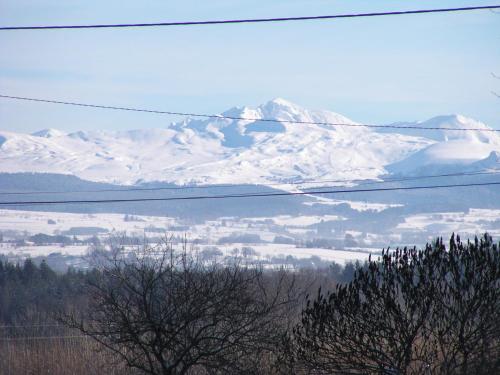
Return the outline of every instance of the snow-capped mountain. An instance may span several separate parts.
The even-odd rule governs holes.
[[[405,159],[388,166],[387,169],[392,173],[417,175],[422,173],[452,171],[478,169],[482,159],[488,159],[491,154],[500,150],[500,136],[498,132],[494,132],[486,125],[478,121],[458,115],[439,116],[424,122],[412,123],[402,123],[397,125],[411,128],[402,130],[396,129],[399,133],[420,136],[437,141]],[[412,126],[420,126],[435,129],[433,130],[411,129]],[[466,129],[477,129],[484,129],[484,131]],[[456,131],[447,129],[457,129]],[[447,130],[438,130],[443,128]]]
[[[310,122],[356,124],[352,120],[333,112],[308,110],[282,99],[275,99],[256,108],[243,107],[227,110],[223,115],[235,118],[246,118],[251,120],[212,119],[202,120],[190,118],[163,129],[146,129],[116,132],[100,131],[82,131],[66,134],[53,128],[29,134],[0,131],[0,172],[44,172],[72,174],[87,180],[129,184],[147,181],[162,181],[180,183],[249,183],[262,184],[289,181],[376,178],[389,172],[411,174],[433,165],[484,165],[493,169],[500,150],[500,136],[494,132],[462,131],[443,131],[438,128],[488,128],[485,124],[460,116],[439,116],[417,125],[435,128],[438,130],[398,129],[375,131],[369,128],[311,124]],[[281,122],[259,121],[262,119],[277,119]],[[413,126],[401,122],[400,126]],[[291,123],[285,121],[298,121],[303,123]]]
[[[439,142],[454,140],[465,140],[476,141],[486,143],[498,143],[500,138],[497,132],[491,132],[491,128],[479,121],[460,115],[446,115],[444,116],[437,116],[425,121],[411,122],[401,122],[393,125],[408,128],[406,129],[382,128],[379,132],[388,132],[421,137],[432,139]],[[481,129],[486,131],[474,130],[463,131],[469,129]],[[457,129],[455,132],[449,129]],[[428,129],[420,129],[422,127]]]

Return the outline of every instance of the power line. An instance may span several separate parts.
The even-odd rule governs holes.
[[[400,178],[387,179],[380,181],[363,182],[370,179],[349,179],[327,180],[310,180],[298,182],[268,183],[262,183],[261,186],[290,186],[315,184],[324,183],[349,183],[364,182],[357,185],[358,186],[375,185],[389,183],[410,181],[433,178],[454,177],[485,175],[496,175],[500,173],[500,170],[496,171],[479,170],[472,172],[462,172],[443,174],[411,176]],[[183,186],[167,187],[136,188],[111,189],[80,190],[66,191],[34,191],[12,192],[0,192],[0,195],[33,195],[56,194],[98,193],[113,192],[163,191],[174,190],[204,189],[217,188],[235,188],[238,184],[233,184],[196,185]],[[259,184],[250,184],[246,183],[238,185],[253,186],[259,186]]]
[[[24,26],[0,27],[0,31],[27,30],[71,29],[89,29],[112,28],[128,28],[151,27],[182,26],[195,26],[225,24],[237,24],[279,22],[323,20],[369,17],[421,14],[470,11],[479,10],[496,9],[500,8],[500,5],[491,5],[487,6],[477,6],[453,8],[425,9],[402,11],[395,11],[330,15],[288,17],[266,18],[240,19],[218,20],[196,21],[163,22],[153,23],[132,23],[110,24],[67,25],[33,26]]]
[[[241,198],[277,197],[282,196],[316,195],[329,194],[372,192],[397,191],[418,190],[425,190],[445,188],[470,187],[500,185],[500,182],[473,183],[463,184],[439,185],[430,185],[407,187],[381,188],[369,189],[337,190],[322,190],[303,192],[258,193],[246,194],[234,194],[203,196],[191,196],[163,198],[142,198],[120,199],[83,200],[40,201],[22,201],[0,202],[0,206],[46,205],[69,204],[91,204],[114,203],[120,203],[166,201],[176,201],[199,200],[218,199]]]
[[[254,122],[259,121],[263,122],[286,123],[309,125],[321,125],[328,126],[351,127],[382,128],[409,130],[408,129],[432,130],[453,131],[469,131],[492,132],[500,132],[500,129],[482,128],[463,128],[441,127],[426,127],[415,125],[406,126],[394,125],[367,124],[347,123],[339,123],[292,120],[269,119],[242,117],[222,115],[205,114],[185,112],[166,111],[140,108],[82,103],[56,100],[45,99],[5,95],[0,94],[0,98],[37,102],[74,106],[113,110],[159,114],[194,117],[222,119],[237,120]]]
[[[429,175],[415,176],[411,176],[400,178],[387,179],[380,181],[372,181],[360,183],[355,186],[362,186],[384,184],[388,184],[398,182],[403,182],[434,178],[453,177],[461,177],[483,175],[496,175],[500,174],[500,170],[493,171],[489,171],[481,170],[483,171],[467,172],[462,172],[443,174]],[[366,180],[353,180],[349,181],[347,180],[343,180],[346,182],[367,181]],[[342,182],[342,180],[333,181],[333,180],[329,182]]]

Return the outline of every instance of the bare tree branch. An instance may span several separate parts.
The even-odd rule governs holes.
[[[206,264],[188,251],[186,241],[180,251],[176,251],[167,238],[163,243],[153,246],[147,245],[134,252],[125,251],[123,247],[115,247],[109,252],[98,252],[95,264],[99,265],[101,271],[87,287],[92,301],[85,312],[73,312],[62,318],[65,323],[89,336],[115,354],[130,367],[152,374],[174,375],[187,373],[195,368],[207,374],[238,373],[253,373],[259,366],[260,358],[273,352],[280,343],[290,317],[289,309],[299,300],[295,292],[294,277],[286,272],[274,272],[268,275],[258,265],[244,266],[238,263],[226,266],[215,263]]]

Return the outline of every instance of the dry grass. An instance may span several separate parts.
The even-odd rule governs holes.
[[[115,365],[110,357],[103,352],[99,351],[96,343],[85,337],[77,336],[73,331],[73,335],[48,339],[40,336],[31,338],[22,336],[5,338],[0,338],[0,374],[5,375],[36,375],[40,374],[61,375],[126,374],[131,372],[119,365]]]

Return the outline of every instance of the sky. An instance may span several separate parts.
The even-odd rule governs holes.
[[[166,28],[27,31],[0,31],[0,94],[109,105],[138,107],[181,112],[219,113],[235,106],[256,106],[279,96],[310,109],[327,109],[344,115],[358,122],[384,124],[399,121],[425,120],[436,115],[457,113],[472,117],[500,130],[500,99],[491,93],[500,91],[500,81],[491,74],[500,75],[500,12],[474,11],[475,12],[264,24],[222,25]],[[485,5],[500,4],[500,0],[391,0],[213,0],[209,1],[123,0],[0,0],[0,26],[11,26],[180,21],[218,19],[316,15]],[[0,130],[31,132],[45,128],[57,128],[65,131],[106,129],[115,130],[164,127],[179,119],[171,116],[87,109],[0,99]]]

